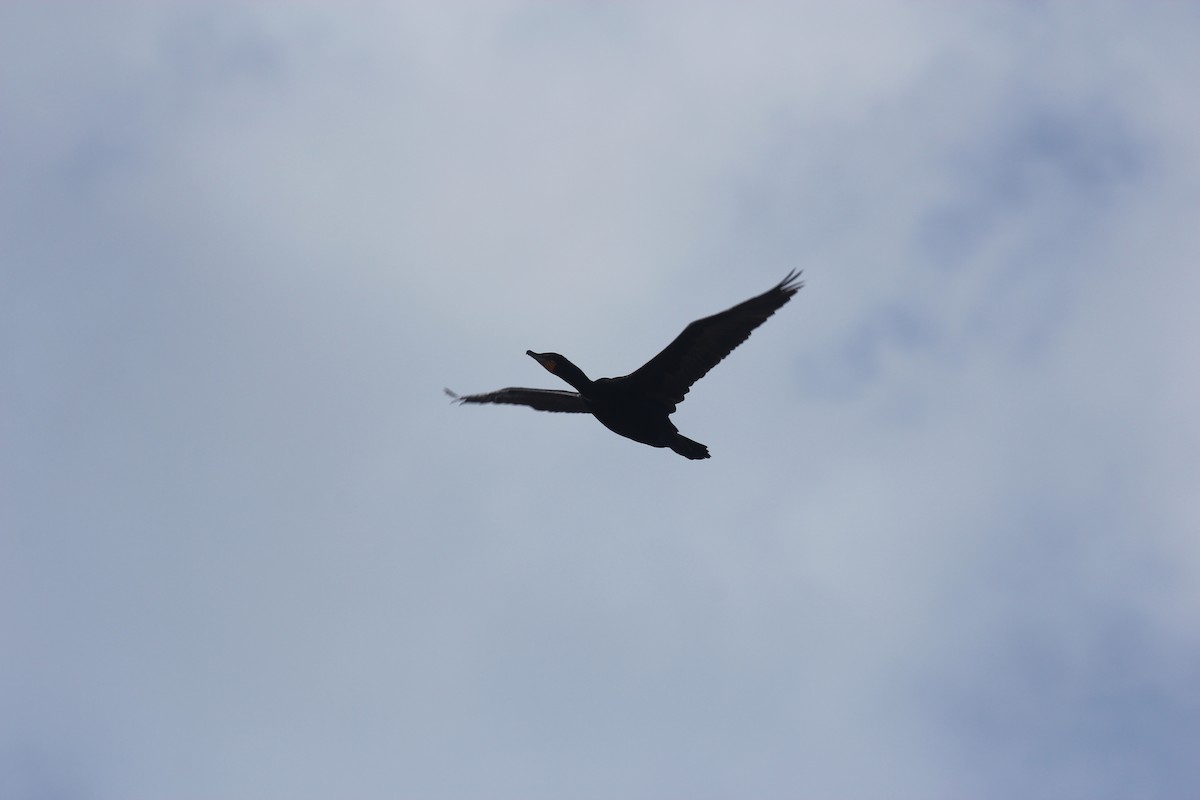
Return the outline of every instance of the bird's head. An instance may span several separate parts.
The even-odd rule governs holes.
[[[551,373],[557,373],[558,369],[567,360],[558,353],[536,353],[531,350],[527,350],[527,355],[533,358],[547,370]]]
[[[538,353],[528,350],[526,354],[533,358],[548,371],[573,387],[578,391],[586,393],[592,382],[579,368],[563,356],[557,353]]]

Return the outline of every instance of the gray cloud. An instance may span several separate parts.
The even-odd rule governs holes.
[[[269,797],[382,796],[1175,797],[1196,784],[1197,688],[1199,382],[1193,377],[1197,172],[1193,6],[912,10],[511,4],[454,7],[75,9],[69,16],[20,5],[0,11],[0,326],[0,636],[0,795],[7,797]],[[632,370],[692,320],[764,289],[792,267],[806,268],[807,289],[694,391],[674,419],[715,454],[701,466],[615,438],[590,420],[446,404],[439,390],[553,384],[522,352],[559,349],[598,377]]]

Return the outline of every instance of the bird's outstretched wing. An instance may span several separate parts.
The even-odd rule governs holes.
[[[459,403],[470,403],[485,404],[489,403],[522,405],[543,411],[577,413],[589,413],[590,410],[579,393],[565,390],[554,390],[511,387],[491,392],[473,395],[461,396],[448,389],[444,389],[445,393]]]
[[[667,407],[669,414],[683,400],[691,385],[706,374],[747,338],[760,325],[787,302],[803,285],[799,271],[792,271],[772,289],[720,313],[692,322],[661,352],[625,379],[640,386],[648,394]]]

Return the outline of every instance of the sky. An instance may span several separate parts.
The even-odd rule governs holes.
[[[451,3],[4,3],[0,14],[0,796],[13,800],[401,798],[1184,798],[1200,787],[1200,395],[1197,325],[1200,240],[1200,3],[616,3],[495,1]],[[768,289],[797,267],[807,286],[689,394],[672,420],[714,456],[698,463],[618,437],[587,417],[449,403],[441,389],[565,388],[523,353],[561,351],[593,377],[625,375],[660,350],[688,323]]]

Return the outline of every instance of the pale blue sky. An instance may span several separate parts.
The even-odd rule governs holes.
[[[1187,798],[1200,781],[1200,379],[1196,378],[1200,235],[1200,4],[517,3],[10,5],[0,7],[0,675],[0,796],[17,800],[213,798]],[[690,322],[767,289],[792,268],[805,269],[806,289],[692,391],[673,419],[714,456],[696,463],[616,437],[592,420],[511,408],[450,406],[440,391],[556,385],[524,352],[559,350],[596,378],[636,369]]]

